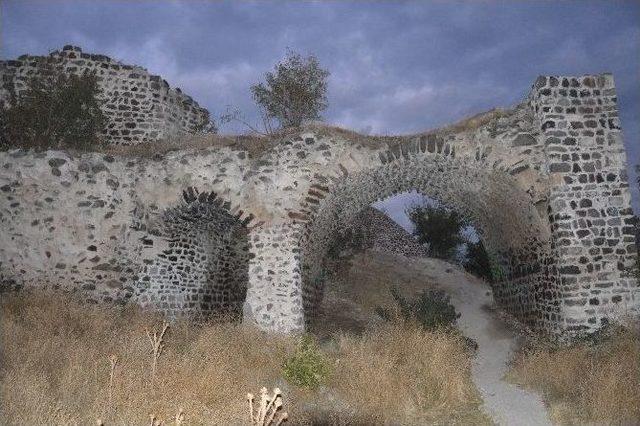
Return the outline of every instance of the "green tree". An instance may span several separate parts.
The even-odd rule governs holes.
[[[254,99],[261,108],[268,119],[276,119],[283,128],[300,126],[306,120],[316,120],[321,118],[320,114],[328,105],[326,94],[327,90],[327,79],[330,73],[321,67],[315,56],[302,57],[299,53],[288,51],[285,59],[276,65],[273,72],[267,72],[265,76],[266,84],[260,83],[250,87]]]
[[[415,226],[413,233],[420,244],[428,245],[430,254],[435,257],[443,259],[450,259],[454,256],[456,248],[465,241],[461,234],[462,229],[467,225],[466,221],[456,212],[441,206],[416,206],[408,209],[407,214],[409,218]]]
[[[70,75],[59,72],[48,72],[30,80],[26,90],[19,96],[12,94],[7,105],[0,106],[0,147],[5,148],[15,147],[32,148],[38,150],[67,147],[85,149],[99,142],[99,133],[104,128],[106,120],[100,108],[100,102],[97,97],[99,90],[95,73],[85,73],[81,75]]]
[[[489,282],[493,282],[493,277],[491,260],[482,241],[475,242],[467,242],[467,258],[464,264],[465,270]]]

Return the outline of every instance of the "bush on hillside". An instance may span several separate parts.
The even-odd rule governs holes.
[[[285,60],[278,63],[275,67],[274,72],[267,72],[265,76],[266,84],[260,83],[252,86],[251,90],[254,99],[263,110],[267,119],[277,119],[282,128],[299,127],[306,120],[320,120],[320,114],[328,105],[326,94],[327,90],[327,79],[330,73],[321,67],[318,60],[315,56],[304,57],[297,53],[288,50]]]
[[[440,328],[453,326],[460,316],[450,302],[449,296],[443,290],[423,290],[415,300],[408,300],[401,295],[396,286],[390,289],[393,298],[397,305],[400,316],[404,321],[414,321],[421,325],[425,330],[435,330]],[[377,307],[376,312],[384,319],[391,320],[393,316],[391,311],[381,307]]]
[[[357,253],[362,252],[371,247],[364,231],[361,227],[353,227],[355,228],[350,228],[343,232],[337,232],[327,248],[327,254],[330,259],[336,260],[346,251],[353,253]]]
[[[85,73],[81,76],[65,74],[61,72],[53,72],[32,78],[26,90],[18,96],[14,93],[10,98],[7,105],[0,106],[0,148],[5,149],[18,147],[42,150],[53,148],[70,148],[85,149],[99,142],[99,133],[104,128],[106,120],[100,108],[100,101],[96,98],[99,91],[96,73]]]

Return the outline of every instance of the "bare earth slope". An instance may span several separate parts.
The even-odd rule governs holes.
[[[500,425],[550,425],[546,409],[540,396],[502,380],[508,368],[507,364],[517,346],[517,334],[502,321],[495,312],[493,299],[488,284],[451,264],[433,258],[410,258],[392,254],[369,251],[353,257],[342,273],[342,283],[337,283],[327,290],[325,305],[325,324],[332,322],[339,328],[355,331],[374,326],[379,321],[374,312],[375,306],[390,304],[388,288],[395,283],[407,297],[425,288],[440,288],[450,294],[452,302],[461,316],[458,320],[458,326],[466,336],[476,341],[478,345],[473,367],[473,379],[483,398],[485,411]]]

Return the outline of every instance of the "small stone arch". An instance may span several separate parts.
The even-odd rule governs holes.
[[[232,215],[229,211],[230,205],[212,192],[201,192],[191,187],[183,191],[183,200],[180,205],[167,209],[162,213],[160,223],[153,232],[160,238],[155,238],[161,247],[156,248],[156,256],[146,260],[138,284],[138,303],[145,308],[161,312],[170,318],[187,318],[193,320],[206,320],[217,317],[240,318],[247,290],[249,253],[247,226],[251,218],[241,219],[242,212]]]

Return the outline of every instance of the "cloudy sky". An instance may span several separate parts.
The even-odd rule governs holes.
[[[230,105],[243,111],[249,121],[257,121],[249,90],[284,55],[287,48],[316,56],[331,73],[328,96],[330,105],[324,116],[328,122],[367,133],[388,134],[415,132],[445,124],[497,106],[507,107],[522,101],[538,74],[574,75],[612,71],[618,87],[620,113],[631,165],[640,161],[640,1],[451,1],[341,2],[269,1],[251,2],[177,1],[62,1],[0,0],[1,25],[0,58],[9,59],[25,53],[44,54],[70,43],[92,53],[102,53],[127,63],[139,64],[167,79],[172,86],[181,88],[218,117]],[[222,132],[238,132],[239,128],[227,125]]]

